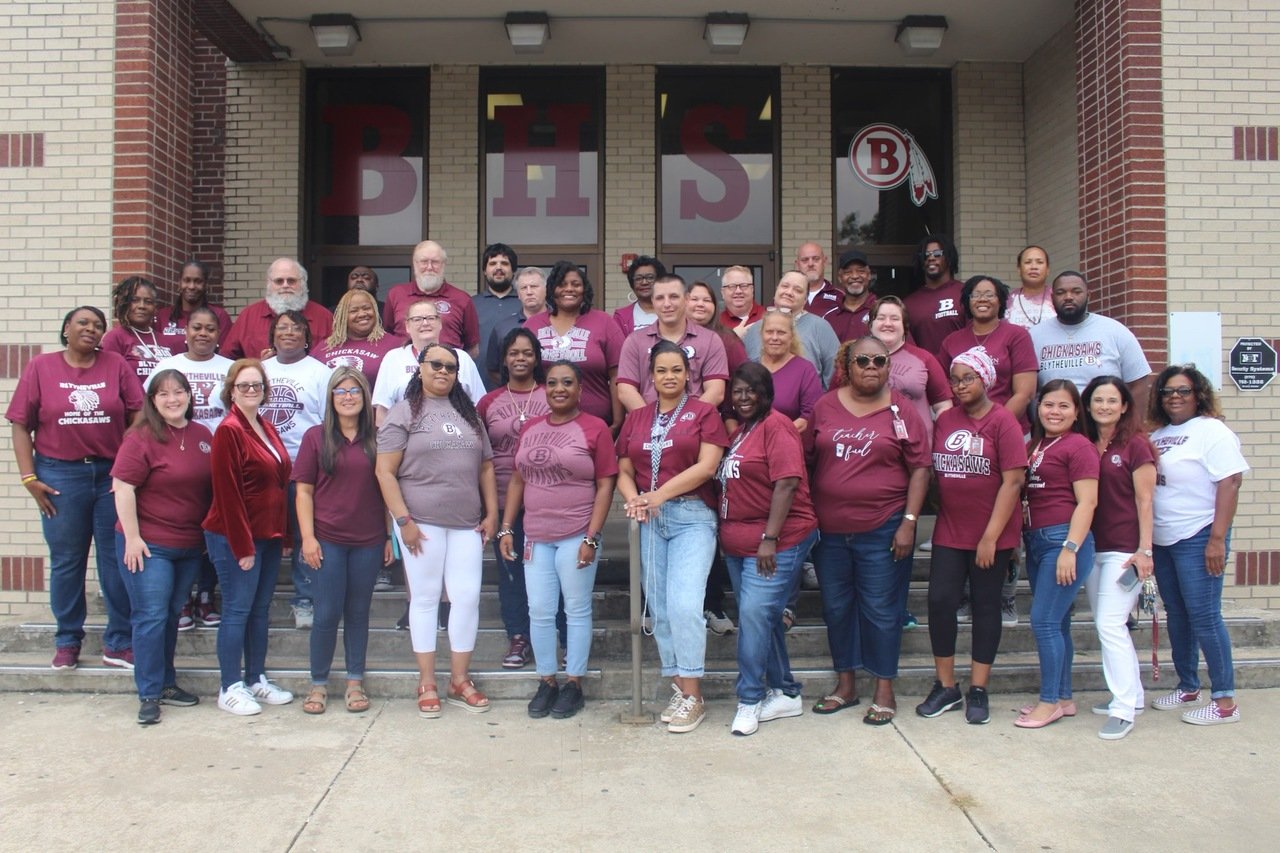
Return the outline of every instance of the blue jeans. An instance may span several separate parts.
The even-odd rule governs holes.
[[[1039,698],[1041,702],[1052,703],[1073,698],[1071,673],[1074,651],[1071,635],[1071,607],[1094,566],[1094,543],[1092,532],[1086,535],[1076,554],[1076,579],[1068,585],[1059,585],[1056,578],[1056,565],[1069,529],[1069,524],[1058,524],[1024,531],[1027,560],[1027,574],[1033,594],[1030,618],[1039,658],[1041,679]]]
[[[312,605],[312,577],[310,568],[306,565],[301,556],[301,539],[296,514],[296,481],[290,481],[288,488],[288,534],[292,541],[293,553],[291,561],[291,577],[294,590],[294,594],[290,601],[291,605]]]
[[[821,589],[824,615],[834,670],[842,672],[864,668],[874,677],[890,679],[897,676],[902,632],[902,618],[906,605],[911,569],[911,557],[896,561],[892,554],[892,540],[901,523],[903,512],[896,512],[880,527],[864,533],[839,533],[822,531],[813,558]]]
[[[131,648],[131,612],[128,594],[116,556],[115,537],[116,511],[111,489],[111,460],[101,459],[90,462],[57,460],[36,453],[34,472],[42,482],[60,493],[49,497],[57,513],[51,517],[41,516],[43,532],[50,551],[50,604],[57,625],[55,647],[80,647],[85,635],[84,626],[87,609],[85,586],[90,543],[95,545],[98,578],[107,612],[107,624],[103,637],[104,648],[122,652]]]
[[[134,678],[140,699],[159,699],[164,687],[176,685],[174,662],[177,634],[177,622],[181,608],[189,599],[191,586],[203,559],[203,548],[172,548],[147,543],[152,556],[144,558],[142,570],[135,573],[128,570],[124,564],[125,538],[123,533],[116,532],[116,553],[132,609],[132,647],[134,654]]]
[[[802,686],[792,675],[782,619],[782,612],[803,560],[817,540],[816,530],[800,543],[776,553],[776,571],[772,577],[763,577],[757,572],[757,558],[725,555],[725,562],[738,605],[739,617],[739,632],[737,646],[739,673],[735,692],[741,702],[754,704],[763,700],[769,687],[779,689],[788,696],[799,696]]]
[[[222,609],[216,645],[223,690],[240,681],[251,684],[264,674],[268,639],[269,608],[280,566],[282,546],[281,540],[255,540],[255,562],[250,570],[241,569],[225,536],[206,531],[205,536],[209,554],[215,566],[222,589]]]
[[[319,540],[323,556],[320,569],[314,571],[299,558],[298,562],[311,574],[310,588],[314,597],[314,620],[310,638],[310,668],[312,684],[327,685],[336,645],[338,623],[342,621],[345,668],[347,680],[360,681],[364,676],[367,652],[371,602],[375,582],[383,561],[384,545],[347,546]]]
[[[664,677],[702,678],[705,666],[706,625],[702,607],[706,583],[716,546],[716,520],[714,512],[699,499],[690,497],[669,501],[660,507],[656,517],[640,525],[643,588],[654,616],[654,633]]]
[[[580,534],[551,543],[534,543],[531,562],[525,567],[525,582],[528,594],[528,616],[537,674],[541,677],[553,676],[558,669],[556,617],[562,595],[567,626],[565,673],[577,677],[586,675],[592,638],[592,595],[598,562],[598,551],[588,566],[578,566],[578,552],[584,536]]]
[[[1165,609],[1170,647],[1181,690],[1192,693],[1201,689],[1198,671],[1199,651],[1203,651],[1214,699],[1234,696],[1234,671],[1230,639],[1221,614],[1221,600],[1225,574],[1215,577],[1208,574],[1204,553],[1212,526],[1207,526],[1195,534],[1170,546],[1153,546],[1155,575]],[[1225,542],[1229,553],[1230,532]]]
[[[526,572],[522,557],[525,545],[525,538],[523,524],[524,514],[522,510],[512,525],[513,535],[513,549],[517,559],[508,561],[502,556],[497,538],[492,542],[498,570],[498,590],[501,618],[509,640],[517,635],[530,636],[530,617],[526,583]]]

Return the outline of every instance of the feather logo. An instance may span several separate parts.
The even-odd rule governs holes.
[[[856,133],[849,149],[850,166],[856,177],[867,186],[877,190],[889,190],[908,182],[911,201],[917,206],[923,206],[927,200],[939,198],[936,176],[927,157],[911,133],[894,125],[883,123],[875,123],[864,127]]]

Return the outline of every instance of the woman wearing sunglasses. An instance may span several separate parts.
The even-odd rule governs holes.
[[[1241,715],[1234,699],[1234,675],[1230,639],[1221,615],[1221,601],[1230,535],[1243,474],[1249,467],[1242,454],[1238,437],[1223,423],[1211,382],[1195,367],[1173,365],[1160,372],[1149,405],[1148,419],[1158,426],[1150,437],[1159,454],[1154,503],[1154,570],[1166,612],[1170,645],[1179,683],[1175,690],[1152,703],[1157,709],[1170,710],[1199,704],[1198,650],[1203,650],[1211,684],[1211,702],[1183,711],[1184,722],[1202,726],[1237,722]]]
[[[858,704],[854,671],[864,667],[876,680],[872,703],[863,721],[878,726],[891,722],[897,710],[893,682],[897,674],[904,611],[910,576],[909,556],[915,548],[916,523],[929,482],[930,446],[925,424],[905,397],[889,388],[890,358],[886,345],[876,337],[866,336],[841,346],[836,364],[845,381],[822,397],[814,409],[812,429],[805,435],[812,457],[812,489],[821,535],[814,554],[833,665],[838,678],[835,688],[814,706],[815,713],[830,714]]]

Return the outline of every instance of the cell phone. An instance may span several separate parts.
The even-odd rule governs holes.
[[[1140,582],[1137,570],[1135,566],[1131,565],[1117,578],[1117,585],[1125,592],[1131,592]]]

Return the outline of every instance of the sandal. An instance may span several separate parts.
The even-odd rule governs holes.
[[[821,715],[829,715],[848,708],[851,708],[860,704],[860,700],[857,696],[847,700],[836,694],[831,694],[824,697],[814,704],[812,709],[813,713]]]
[[[367,711],[371,705],[367,695],[363,689],[362,685],[356,685],[347,687],[345,696],[346,710],[352,713],[358,713]]]
[[[439,718],[441,714],[441,704],[436,685],[433,683],[429,685],[419,685],[417,702],[420,716],[429,719]]]
[[[307,695],[303,703],[302,709],[306,714],[317,715],[325,713],[327,702],[327,690],[323,687],[317,686],[313,686]]]
[[[473,713],[480,713],[487,712],[490,708],[488,697],[476,688],[473,681],[469,679],[459,685],[450,684],[446,699],[449,704],[457,706]]]
[[[886,725],[892,722],[896,714],[896,708],[892,708],[881,706],[873,702],[869,707],[864,716],[863,723],[874,726],[881,726]]]

